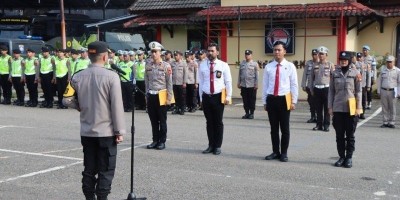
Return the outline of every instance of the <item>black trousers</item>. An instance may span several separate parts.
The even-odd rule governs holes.
[[[35,75],[26,75],[26,82],[29,94],[29,100],[33,103],[37,103],[38,101],[38,85],[39,84],[35,83]]]
[[[45,103],[48,104],[52,105],[54,100],[53,96],[54,92],[53,84],[51,83],[53,76],[53,72],[49,72],[51,73],[44,74],[40,74],[41,80],[41,87],[43,91],[45,100]]]
[[[362,103],[363,113],[365,113],[365,111],[367,104],[367,89],[368,88],[364,87],[362,89]]]
[[[12,83],[8,81],[9,75],[10,74],[2,74],[4,75],[0,75],[0,84],[2,88],[3,94],[4,101],[5,100],[9,101],[11,100],[12,92]]]
[[[20,102],[24,103],[25,91],[24,87],[24,83],[21,83],[21,77],[12,77],[12,83],[14,88],[16,92],[18,102]]]
[[[111,190],[111,186],[115,171],[116,166],[117,146],[115,141],[115,137],[85,137],[81,136],[81,143],[83,147],[84,159],[84,170],[82,173],[82,189],[85,196],[91,196],[96,193],[97,197],[105,197],[109,194]]]
[[[289,146],[290,134],[289,124],[290,116],[290,110],[287,110],[286,100],[285,96],[279,96],[267,95],[267,108],[268,116],[271,128],[271,136],[272,148],[273,152],[278,154],[280,153],[286,155]],[[281,129],[282,137],[280,141],[279,129]],[[281,150],[279,148],[281,144]]]
[[[353,153],[355,149],[355,138],[354,134],[357,126],[358,118],[357,116],[352,116],[351,117],[349,113],[339,112],[334,112],[333,121],[333,126],[336,132],[336,136],[337,150],[340,157],[342,158],[346,157],[347,158],[352,158]]]
[[[151,121],[153,142],[157,142],[164,143],[166,142],[167,132],[167,106],[160,106],[159,99],[159,95],[153,95],[149,94],[148,97],[148,113],[150,120]]]
[[[63,106],[62,101],[64,92],[65,92],[68,82],[68,75],[65,75],[65,76],[58,78],[57,76],[56,80],[57,84],[56,83],[57,87],[58,103],[59,106]]]
[[[329,127],[330,123],[330,117],[328,111],[328,101],[329,87],[325,87],[327,88],[317,89],[319,88],[314,88],[314,97],[316,105],[317,119],[317,126],[320,127],[324,126],[325,127]]]
[[[310,107],[310,109],[311,117],[314,118],[316,117],[316,110],[315,99],[311,94],[311,92],[309,88],[306,88],[307,97],[307,101]]]
[[[373,76],[371,79],[371,87],[370,87],[368,91],[367,89],[367,101],[369,104],[372,100],[372,96],[373,92],[372,86],[373,86],[375,82],[375,78]]]
[[[182,85],[173,85],[173,89],[175,100],[175,104],[178,109],[183,110],[184,106],[184,98],[183,89]]]
[[[188,108],[195,108],[197,103],[196,96],[196,91],[197,93],[195,86],[195,84],[186,84],[186,104]]]
[[[136,81],[136,86],[139,90],[135,93],[135,104],[137,107],[145,109],[146,105],[145,95],[141,92],[145,92],[145,81]]]
[[[131,82],[121,82],[122,97],[123,101],[123,105],[125,110],[129,109],[133,109],[133,101],[132,97],[133,89],[133,84],[132,86]]]
[[[246,114],[254,114],[256,99],[257,90],[254,89],[254,87],[249,88],[241,87],[241,94],[243,101],[243,106]]]
[[[223,136],[224,125],[223,124],[223,114],[225,105],[221,103],[221,93],[210,95],[203,93],[202,96],[202,102],[203,112],[205,116],[206,120],[206,124],[207,134],[209,142],[209,146],[213,148],[219,148],[222,146]]]

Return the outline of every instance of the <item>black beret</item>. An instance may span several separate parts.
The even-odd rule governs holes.
[[[79,51],[75,49],[72,49],[71,51],[71,55],[72,54],[78,55],[79,53]]]
[[[357,52],[356,55],[358,57],[362,57],[362,53],[361,52]]]
[[[245,54],[248,55],[252,54],[253,53],[252,50],[245,50]]]
[[[318,49],[312,49],[312,54],[318,54]]]
[[[193,55],[195,53],[191,50],[188,50],[184,53],[187,55]]]
[[[59,52],[66,53],[67,51],[67,49],[59,49]]]
[[[0,50],[8,50],[8,47],[4,45],[0,45]]]
[[[172,56],[172,52],[170,50],[166,50],[165,52],[165,56],[167,54],[171,54]]]
[[[91,54],[97,54],[104,53],[109,51],[108,48],[108,47],[107,43],[100,41],[96,41],[91,43],[88,45],[88,53]]]
[[[43,47],[41,48],[42,52],[49,52],[50,51],[48,47]]]
[[[36,53],[35,52],[33,49],[29,48],[25,51],[30,52]]]
[[[112,53],[116,53],[116,50],[114,49],[110,49],[111,54]]]
[[[339,54],[339,60],[351,60],[352,56],[350,53],[351,52],[345,51],[341,51]]]
[[[178,51],[174,51],[174,55],[178,55],[178,54],[182,56],[183,55],[181,51],[177,50]]]
[[[13,54],[21,54],[21,51],[18,49],[14,49],[13,52]]]

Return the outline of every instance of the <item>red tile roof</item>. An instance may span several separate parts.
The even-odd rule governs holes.
[[[131,27],[141,26],[150,25],[178,25],[194,23],[194,22],[189,20],[186,16],[142,16],[131,20],[123,24],[124,28]]]
[[[138,0],[135,2],[127,9],[132,12],[145,11],[164,10],[178,9],[197,8],[202,9],[209,6],[220,5],[220,1],[222,0]]]
[[[386,17],[396,17],[400,16],[400,5],[392,5],[390,6],[385,6],[373,7],[373,9],[375,9],[377,11],[386,15]]]
[[[221,6],[211,7],[209,10],[205,9],[196,13],[193,18],[197,21],[204,21],[207,17],[208,14],[212,20],[231,20],[238,19],[239,11],[241,14],[241,19],[267,19],[272,17],[275,18],[292,19],[308,17],[309,18],[337,17],[341,16],[342,10],[344,16],[364,16],[378,13],[374,10],[357,2],[350,2],[348,3],[324,3],[300,5],[288,5],[266,6],[255,6],[233,7],[219,7]]]

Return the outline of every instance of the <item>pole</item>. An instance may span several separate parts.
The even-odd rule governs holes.
[[[61,31],[62,47],[64,49],[66,49],[66,37],[65,24],[64,7],[64,0],[60,0],[60,7],[61,23]]]
[[[130,192],[128,195],[127,200],[135,200],[136,198],[136,196],[133,190],[134,190],[134,139],[135,129],[134,120],[135,102],[135,88],[132,93],[132,98],[133,104],[132,102],[133,107],[132,111],[131,132],[132,136],[131,143],[131,173]]]

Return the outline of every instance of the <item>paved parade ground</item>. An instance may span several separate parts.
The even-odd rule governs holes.
[[[224,120],[225,129],[221,155],[201,154],[208,144],[206,132],[205,119],[201,111],[179,115],[168,114],[168,139],[165,150],[149,150],[144,146],[151,142],[151,129],[149,117],[144,111],[137,111],[135,117],[136,128],[135,155],[135,195],[153,200],[224,199],[258,199],[400,199],[400,124],[397,118],[397,129],[379,128],[382,119],[378,101],[374,101],[372,110],[367,111],[367,119],[361,122],[356,132],[356,150],[353,157],[353,168],[349,169],[333,167],[333,163],[338,159],[334,130],[331,125],[329,133],[312,131],[313,124],[304,123],[309,119],[308,105],[304,102],[300,102],[297,110],[291,113],[291,137],[288,154],[289,162],[284,163],[277,160],[267,161],[263,158],[272,152],[267,115],[259,105],[254,120],[242,120],[243,110],[239,104],[225,107]],[[79,113],[71,109],[65,110],[30,108],[0,105],[0,199],[8,200],[15,199],[61,200],[66,199],[84,199],[81,188],[81,173],[83,169],[83,156],[79,132]],[[126,199],[130,188],[130,159],[131,133],[125,135],[125,141],[119,146],[117,168],[109,199],[114,200]],[[125,113],[127,130],[130,130],[131,113]]]

